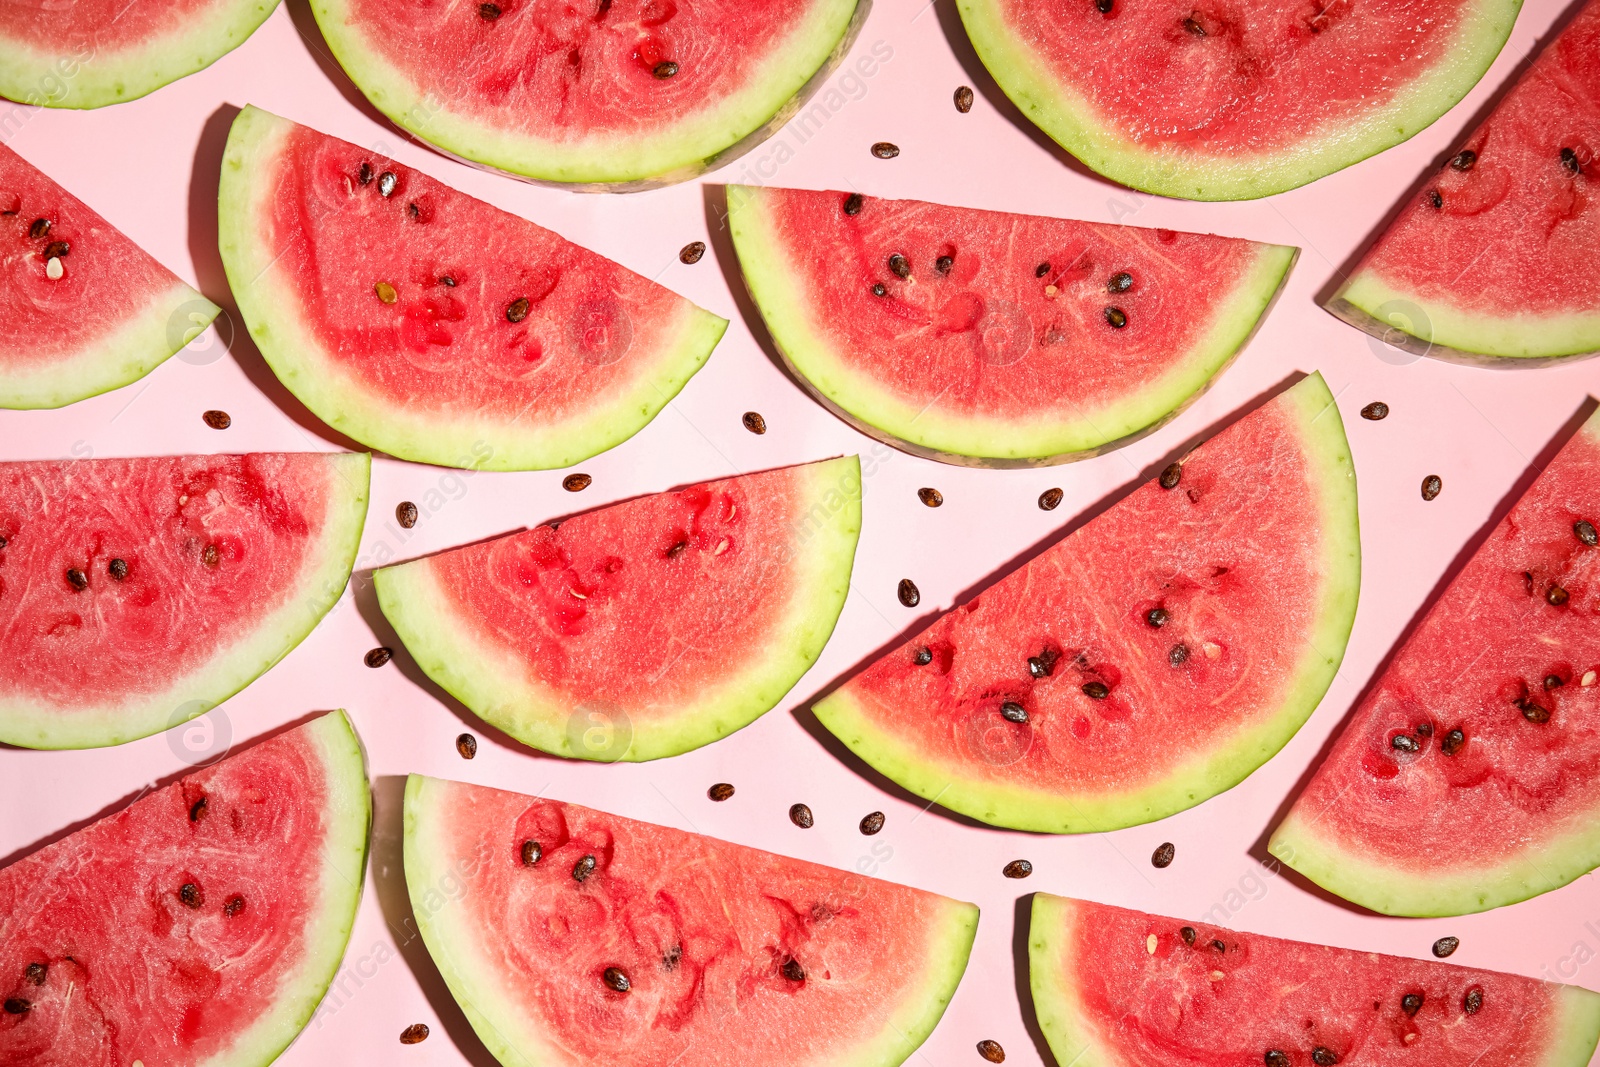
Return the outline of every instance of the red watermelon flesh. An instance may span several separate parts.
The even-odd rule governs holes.
[[[1586,1067],[1600,1035],[1600,994],[1509,974],[1259,936],[1095,903],[1041,894],[1034,897],[1030,930],[1030,982],[1037,1016],[1058,1062],[1086,1067],[1145,1067],[1155,1063],[1202,1067],[1305,1067],[1335,1063],[1355,1067]]]
[[[240,113],[230,137],[220,196],[223,254],[235,295],[253,335],[275,372],[318,416],[362,441],[406,459],[494,469],[564,466],[618,443],[644,425],[703,363],[727,323],[649,280],[532,223],[451,189],[427,175],[355,145],[251,108]]]
[[[217,307],[175,276],[93,210],[9,148],[0,143],[0,307],[5,308],[0,343],[0,408],[57,407],[117,387],[143,376],[198,334],[218,312]]]
[[[1335,314],[1406,348],[1445,358],[1472,362],[1545,360],[1600,351],[1600,274],[1581,267],[1600,243],[1600,67],[1600,3],[1589,2],[1540,55],[1500,103],[1380,237],[1329,305]]]
[[[1251,337],[1296,259],[1297,249],[1224,237],[1091,223],[826,192],[733,186],[728,191],[730,225],[747,283],[787,361],[820,400],[869,434],[912,451],[955,462],[1001,466],[1028,465],[1090,455],[1151,432],[1203,391]]]
[[[777,703],[817,657],[832,630],[846,595],[860,520],[859,463],[851,457],[702,483],[671,492],[639,497],[511,535],[476,543],[376,572],[380,606],[422,669],[476,712],[518,738],[549,752],[595,759],[651,759],[703,745],[745,725]]]
[[[0,1063],[38,1067],[191,1067],[197,1063],[261,1066],[274,1059],[307,1021],[339,964],[361,892],[369,806],[359,744],[340,711],[259,744],[143,797],[130,805],[0,870],[0,983],[7,1009],[0,1017]]]
[[[876,769],[922,797],[983,821],[1020,829],[1069,833],[1112,829],[1164,817],[1236,784],[1285,744],[1320,700],[1343,654],[1360,582],[1354,480],[1339,415],[1320,376],[1313,375],[1204,442],[1162,478],[1146,483],[1043,552],[949,612],[837,688],[813,708],[823,724]]]
[[[255,454],[234,456],[12,462],[0,464],[0,615],[7,620],[0,642],[0,741],[49,748],[114,744],[167,728],[201,713],[250,681],[296,645],[340,596],[352,564],[366,508],[368,457],[348,454]]]
[[[966,965],[977,922],[977,908],[935,894],[553,800],[412,775],[406,794],[405,874],[424,943],[485,1043],[507,1067],[530,1062],[550,1067],[662,1067],[674,1063],[779,1063],[799,1067],[891,1067],[910,1055],[937,1023]]]
[[[1595,416],[1566,444],[1445,589],[1358,706],[1349,724],[1272,839],[1272,853],[1332,891],[1374,910],[1400,914],[1456,914],[1496,907],[1562,886],[1600,864],[1600,548],[1593,544],[1600,521],[1600,416]]]

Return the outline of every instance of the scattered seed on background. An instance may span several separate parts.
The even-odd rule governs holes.
[[[419,515],[418,509],[414,502],[407,500],[399,503],[394,510],[397,521],[403,529],[411,529],[416,525]]]
[[[984,1060],[996,1064],[1003,1063],[1005,1059],[1005,1053],[1003,1047],[996,1041],[988,1039],[977,1042],[977,1051]]]
[[[1420,747],[1417,741],[1409,735],[1401,733],[1391,738],[1391,746],[1397,751],[1409,753],[1416,753]]]
[[[880,811],[874,811],[863,817],[859,824],[860,833],[867,836],[877,835],[882,830],[885,824],[885,814]]]
[[[1266,1052],[1264,1059],[1265,1067],[1291,1067],[1291,1062],[1288,1056],[1280,1050],[1273,1049]]]
[[[87,588],[89,583],[87,577],[84,572],[76,568],[68,568],[66,572],[66,578],[69,584],[76,590],[81,591]]]
[[[908,279],[911,273],[911,267],[909,262],[903,254],[897,252],[890,255],[887,261],[888,268],[899,278],[903,280]]]
[[[1586,546],[1595,546],[1600,540],[1600,535],[1593,524],[1586,520],[1580,520],[1573,525],[1574,535]]]
[[[881,283],[874,283],[871,289],[872,295],[879,297],[883,297],[887,295],[887,287]]]
[[[1188,17],[1183,20],[1183,25],[1186,31],[1195,36],[1202,37],[1208,36],[1203,26],[1199,21],[1192,17]]]
[[[7,1014],[16,1015],[23,1015],[30,1011],[32,1005],[30,1001],[22,998],[7,998],[4,1002],[4,1009]]]
[[[589,878],[595,870],[597,865],[596,857],[591,854],[585,854],[574,866],[572,873],[573,879],[581,884]]]
[[[1103,14],[1108,15],[1114,10],[1114,0],[1095,0],[1097,10]]]
[[[203,565],[209,568],[214,568],[218,566],[220,561],[220,554],[217,545],[213,543],[207,544],[202,552],[202,561]]]
[[[471,733],[461,733],[456,739],[455,743],[457,751],[463,759],[473,759],[477,752],[477,740]]]
[[[1210,943],[1211,948],[1220,953],[1226,953],[1226,944],[1219,939],[1213,939]]]
[[[814,827],[814,817],[810,808],[802,803],[796,803],[791,806],[788,813],[791,822],[796,826],[803,829],[808,829]]]
[[[631,983],[626,973],[618,967],[607,967],[603,974],[603,980],[610,989],[617,992],[628,992],[631,988]]]
[[[1427,475],[1421,483],[1421,496],[1426,501],[1431,501],[1438,497],[1442,489],[1442,479],[1436,475]]]
[[[196,909],[204,905],[204,895],[200,888],[195,883],[186,883],[180,887],[178,895],[181,902],[186,906],[192,909]]]
[[[1362,418],[1371,421],[1380,421],[1388,416],[1390,410],[1388,405],[1381,401],[1375,401],[1363,407],[1360,412]]]
[[[397,176],[392,172],[385,171],[378,177],[378,189],[382,197],[387,198],[394,192],[397,184]]]
[[[65,241],[55,241],[48,244],[44,251],[45,258],[61,258],[67,256],[70,251],[70,243]]]
[[[785,978],[793,982],[803,982],[806,976],[803,966],[797,960],[791,957],[785,960],[780,970]]]
[[[652,72],[657,79],[668,79],[673,77],[680,71],[680,66],[677,62],[669,60],[664,60],[655,65]]]
[[[1442,209],[1443,203],[1443,199],[1441,194],[1436,188],[1428,192],[1427,197],[1430,204],[1436,210]]]
[[[212,409],[204,412],[202,416],[203,422],[209,427],[216,430],[225,430],[231,426],[231,418],[224,410]]]
[[[397,301],[397,292],[393,286],[386,282],[380,281],[375,284],[374,291],[382,303],[386,305],[394,305]]]
[[[1087,696],[1095,700],[1104,700],[1109,696],[1110,688],[1101,681],[1091,681],[1081,686],[1081,691]]]
[[[698,263],[702,258],[706,250],[706,244],[701,241],[694,241],[681,248],[678,258],[682,264],[691,265]]]
[[[953,256],[944,255],[937,258],[935,262],[935,272],[941,275],[947,275],[953,266]]]
[[[1009,862],[1002,869],[1003,876],[1010,879],[1021,879],[1030,876],[1033,870],[1031,862],[1025,859],[1018,859]]]
[[[1559,607],[1567,603],[1569,596],[1568,592],[1562,587],[1558,585],[1552,585],[1548,590],[1545,598],[1550,605]]]
[[[885,160],[898,157],[900,150],[894,143],[880,141],[875,143],[871,147],[871,153],[874,157]]]
[[[1545,676],[1542,684],[1546,690],[1551,690],[1563,687],[1566,683],[1559,675],[1553,674]]]
[[[419,1043],[428,1038],[430,1031],[426,1023],[415,1023],[406,1027],[399,1035],[399,1039],[402,1044],[410,1045]]]
[[[457,283],[456,279],[451,275],[446,274],[440,277],[439,282],[446,287],[452,288],[456,287]]]
[[[1120,308],[1113,306],[1107,306],[1103,313],[1106,321],[1113,329],[1121,329],[1125,327],[1128,321],[1126,313]]]
[[[1477,161],[1477,154],[1471,149],[1460,151],[1451,161],[1451,166],[1458,171],[1470,171]]]
[[[897,590],[898,599],[906,607],[916,607],[920,602],[920,592],[914,582],[910,578],[900,579]]]
[[[1463,1011],[1467,1014],[1475,1014],[1482,1008],[1484,996],[1483,989],[1477,985],[1468,990],[1463,999]]]
[[[234,895],[227,900],[224,905],[224,915],[231,918],[243,910],[245,903],[244,898],[239,895]]]
[[[129,571],[129,567],[126,561],[120,557],[111,559],[108,564],[108,573],[111,578],[116,581],[122,581],[127,578]]]
[[[1036,278],[1042,278],[1049,274],[1051,270],[1051,265],[1047,262],[1042,262],[1035,267],[1034,274]]]
[[[497,4],[485,2],[479,5],[479,15],[483,20],[491,22],[497,20],[503,12]]]
[[[43,239],[50,231],[52,224],[49,219],[41,217],[35,220],[31,225],[29,231],[29,237],[36,240]]]
[[[206,818],[209,813],[209,806],[208,799],[202,795],[191,807],[189,813],[190,822],[198,822]]]
[[[1008,701],[1002,703],[1000,709],[1001,716],[1009,722],[1024,724],[1030,721],[1029,713],[1020,703]]]
[[[1526,720],[1532,723],[1541,725],[1546,723],[1550,720],[1551,714],[1549,710],[1530,701],[1524,700],[1518,703],[1519,709]]]
[[[1316,1046],[1312,1052],[1312,1062],[1319,1067],[1332,1067],[1339,1062],[1338,1056],[1331,1050],[1324,1046]]]
[[[767,431],[766,421],[762,415],[754,411],[746,411],[742,417],[742,425],[750,432],[757,435],[764,435]]]
[[[1154,628],[1160,628],[1169,620],[1169,614],[1164,608],[1156,607],[1147,612],[1146,617],[1146,621],[1148,625]]]
[[[35,986],[44,986],[48,971],[48,965],[44,963],[30,962],[25,969],[25,979]]]
[[[505,316],[510,323],[521,323],[527,316],[530,309],[530,301],[525,297],[519,297],[506,307]]]
[[[389,663],[392,658],[393,653],[391,648],[387,646],[378,646],[368,651],[363,658],[364,664],[369,668],[379,668]]]
[[[1452,756],[1458,753],[1465,743],[1464,732],[1458,728],[1449,731],[1441,741],[1440,746],[1441,752],[1447,756]]]
[[[1159,484],[1163,489],[1170,490],[1176,488],[1180,483],[1182,475],[1182,467],[1180,462],[1173,462],[1163,469],[1159,477]]]
[[[851,193],[846,198],[843,205],[843,211],[848,216],[854,216],[859,213],[863,205],[863,197],[858,193]]]
[[[535,866],[542,858],[542,847],[538,841],[528,839],[523,842],[520,848],[520,860],[524,866]]]
[[[1180,667],[1189,657],[1189,651],[1187,645],[1180,643],[1175,645],[1169,650],[1168,657],[1169,665],[1173,667]]]
[[[1063,500],[1063,491],[1059,488],[1052,488],[1042,492],[1038,499],[1039,509],[1047,511],[1054,510]]]
[[[917,650],[914,656],[914,663],[919,666],[925,666],[932,662],[932,656],[931,649],[925,646]]]
[[[715,802],[723,802],[735,795],[735,788],[731,783],[720,782],[712,785],[707,792],[709,799]]]
[[[1453,954],[1459,946],[1459,938],[1452,936],[1445,936],[1433,942],[1432,951],[1433,955],[1438,958],[1446,958]]]
[[[1175,845],[1171,842],[1165,842],[1158,846],[1152,854],[1151,861],[1152,865],[1159,869],[1163,869],[1171,865],[1175,857]]]
[[[943,501],[942,494],[935,488],[925,487],[918,490],[917,494],[920,501],[926,506],[930,508],[936,508],[942,505]]]
[[[974,93],[970,87],[964,85],[957,88],[952,96],[957,111],[963,114],[970,112],[974,99]]]
[[[568,475],[562,481],[563,488],[569,492],[579,492],[589,487],[592,483],[592,477],[588,474],[579,472]]]
[[[1402,1011],[1408,1016],[1415,1016],[1423,1005],[1424,999],[1422,995],[1414,993],[1410,993],[1403,996],[1401,1001]]]
[[[1569,173],[1576,175],[1580,173],[1582,169],[1581,163],[1575,151],[1569,147],[1562,147],[1559,153],[1559,157],[1562,164]]]
[[[1195,943],[1197,939],[1197,932],[1193,927],[1185,926],[1180,929],[1180,936],[1188,946],[1192,947]]]

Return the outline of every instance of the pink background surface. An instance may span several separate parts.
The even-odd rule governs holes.
[[[1472,123],[1561,14],[1560,2],[1529,0],[1503,55],[1464,102],[1413,141],[1312,185],[1262,202],[1206,205],[1164,200],[1116,188],[1085,172],[1014,114],[973,59],[948,1],[878,0],[847,62],[889,49],[871,75],[835,73],[830,119],[809,139],[787,130],[703,182],[755,181],[1227,234],[1297,245],[1304,251],[1279,304],[1234,368],[1178,421],[1138,445],[1084,463],[1036,471],[967,470],[915,459],[861,437],[806,398],[768,359],[741,318],[735,264],[714,237],[700,182],[637,195],[577,195],[475,171],[414,144],[375,115],[334,64],[302,0],[290,0],[244,46],[209,69],[138,101],[91,113],[14,110],[10,143],[215,300],[228,297],[215,245],[215,174],[233,109],[249,102],[391,155],[610,256],[733,320],[713,358],[668,409],[633,440],[580,466],[595,482],[577,498],[561,490],[562,472],[471,475],[380,458],[374,463],[372,506],[355,581],[315,634],[258,682],[195,725],[113,749],[59,754],[0,749],[0,856],[14,857],[185,767],[192,747],[250,738],[321,708],[347,707],[367,747],[378,800],[370,881],[335,994],[281,1063],[298,1066],[373,1062],[492,1065],[408,929],[399,861],[399,776],[414,771],[562,798],[903,882],[973,901],[984,910],[971,963],[947,1016],[912,1063],[976,1063],[975,1041],[999,1039],[1014,1064],[1041,1060],[1025,1024],[1026,980],[1014,957],[1019,898],[1042,889],[1191,918],[1214,912],[1238,929],[1423,957],[1439,935],[1462,938],[1453,961],[1600,986],[1600,898],[1592,875],[1528,903],[1461,919],[1397,920],[1359,914],[1252,859],[1282,805],[1413,614],[1600,385],[1600,362],[1510,374],[1455,367],[1390,350],[1322,313],[1313,300],[1378,223]],[[1339,399],[1358,470],[1364,556],[1363,597],[1344,665],[1318,712],[1280,755],[1234,790],[1160,823],[1109,834],[1051,838],[967,826],[881,789],[829,754],[793,711],[925,612],[947,607],[1109,494],[1151,473],[1190,440],[1296,370],[1321,370]],[[362,666],[363,652],[394,639],[377,613],[366,572],[375,566],[670,485],[857,451],[865,465],[865,518],[852,593],[821,661],[776,710],[734,737],[675,759],[638,766],[568,763],[545,757],[495,733],[425,683],[403,655],[380,671]],[[56,412],[0,412],[0,459],[338,448],[340,443],[276,383],[239,325],[222,324],[143,381]],[[899,606],[894,587],[911,576],[924,593],[919,613]],[[423,518],[407,532],[391,520],[400,500],[417,501]],[[714,248],[698,266],[679,264],[677,249],[699,238]],[[398,1031],[420,1020],[435,1030],[423,1045],[401,1048]],[[888,825],[874,840],[856,832],[861,815],[881,808]],[[815,829],[797,830],[784,814],[798,800],[815,810]],[[1021,856],[1035,864],[1030,881],[1004,880],[1000,867]],[[961,83],[979,89],[972,113],[959,115],[949,101]],[[1177,844],[1176,863],[1158,872],[1147,857],[1164,840]],[[481,740],[476,760],[463,762],[452,742],[465,729]],[[1381,398],[1393,411],[1381,424],[1358,419],[1360,406]],[[230,412],[232,429],[213,432],[199,418],[208,407]],[[1430,472],[1443,476],[1443,495],[1424,504],[1417,486]],[[739,425],[745,409],[763,413],[770,432],[754,437]],[[739,787],[732,801],[713,805],[704,790],[723,779]],[[1052,485],[1066,492],[1057,512],[1040,512],[1035,498]],[[878,139],[898,143],[900,158],[880,162],[867,149]],[[916,501],[920,485],[945,494],[937,511]]]

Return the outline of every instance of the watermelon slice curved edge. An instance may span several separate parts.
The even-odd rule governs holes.
[[[1177,198],[1208,201],[1256,199],[1296,188],[1400,144],[1435,122],[1476,85],[1505,45],[1523,0],[1465,0],[1463,22],[1449,54],[1424,75],[1415,78],[1382,106],[1347,128],[1330,127],[1286,149],[1253,157],[1244,145],[1238,158],[1210,157],[1143,147],[1102,119],[1079,91],[1051,73],[1032,41],[1007,22],[1004,0],[958,0],[957,9],[979,59],[1023,114],[1080,161],[1107,178],[1141,191]],[[1162,4],[1156,10],[1173,9],[1173,34],[1184,37],[1177,5]],[[1166,116],[1148,117],[1152,128]],[[1326,89],[1320,85],[1306,91],[1317,93]]]

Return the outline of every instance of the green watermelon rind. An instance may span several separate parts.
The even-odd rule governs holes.
[[[309,551],[296,589],[272,615],[251,625],[249,633],[189,675],[172,679],[164,691],[143,696],[135,702],[74,709],[66,713],[54,705],[0,696],[0,743],[35,749],[83,749],[118,745],[173,728],[213,709],[252,683],[302,642],[341,597],[354,565],[367,512],[371,457],[364,453],[326,453],[330,484],[349,489],[345,498],[331,497],[318,551]]]
[[[320,751],[329,786],[329,796],[323,810],[329,817],[322,853],[319,906],[313,911],[302,939],[306,956],[297,969],[280,978],[273,1008],[225,1048],[198,1063],[195,1067],[265,1067],[275,1061],[307,1026],[336,977],[351,936],[362,895],[371,822],[371,798],[363,749],[345,711],[335,710],[301,727]]]
[[[278,6],[278,0],[219,0],[208,15],[197,21],[186,17],[179,30],[121,50],[99,63],[90,55],[44,53],[25,43],[0,37],[0,95],[30,105],[70,109],[92,109],[136,99],[204,69],[245,42]]]
[[[112,335],[94,339],[77,352],[63,357],[53,357],[30,368],[25,363],[0,375],[0,409],[41,409],[62,407],[124,386],[141,379],[203,332],[222,309],[186,284],[175,280],[170,286],[152,295],[144,309],[125,321]]]
[[[1066,975],[1070,946],[1079,942],[1075,935],[1078,902],[1069,898],[1040,893],[1033,896],[1028,940],[1030,991],[1037,1020],[1057,1063],[1074,1067],[1138,1067],[1121,1054],[1115,1040],[1099,1032]],[[1560,1018],[1552,1027],[1553,1037],[1542,1060],[1524,1067],[1587,1067],[1600,1038],[1600,994],[1575,986],[1560,986]]]
[[[442,800],[431,796],[455,783],[413,774],[408,778],[404,806],[404,871],[412,909],[425,946],[454,997],[485,1046],[505,1067],[561,1067],[571,1061],[546,1035],[529,1026],[525,1012],[504,997],[495,964],[478,956],[473,950],[486,934],[479,924],[469,921],[457,905],[461,898],[461,874],[437,859],[451,850],[429,842],[439,832],[430,826],[430,817]],[[948,898],[948,917],[931,925],[922,995],[908,997],[895,1015],[886,1019],[877,1039],[830,1056],[824,1063],[793,1064],[797,1067],[898,1067],[923,1044],[943,1015],[965,971],[976,934],[979,910],[973,905]]]
[[[1320,470],[1323,557],[1326,579],[1317,629],[1307,637],[1302,663],[1288,684],[1278,711],[1252,729],[1196,757],[1161,780],[1131,792],[1111,795],[1071,796],[964,777],[958,766],[945,768],[878,726],[845,687],[814,704],[813,712],[825,727],[872,767],[911,792],[945,808],[992,825],[1035,832],[1072,833],[1108,831],[1158,820],[1192,807],[1238,784],[1275,755],[1296,733],[1319,704],[1341,663],[1355,615],[1360,585],[1360,545],[1354,468],[1339,411],[1321,375],[1314,372],[1281,396],[1296,406],[1305,430],[1305,454]]]
[[[1574,362],[1600,353],[1600,312],[1593,310],[1565,313],[1534,313],[1516,316],[1489,315],[1395,288],[1374,270],[1358,269],[1324,306],[1332,315],[1402,351],[1459,364],[1497,368],[1534,367]]]
[[[833,632],[847,596],[861,524],[860,471],[858,456],[807,464],[822,517],[814,521],[807,511],[807,537],[794,547],[795,564],[803,568],[791,608],[743,673],[721,677],[669,718],[645,723],[642,716],[632,717],[630,745],[623,754],[588,752],[574,742],[573,717],[584,712],[562,695],[549,693],[529,678],[526,662],[475,641],[453,606],[453,598],[438,586],[428,557],[377,570],[373,577],[380,607],[411,656],[426,675],[486,721],[532,747],[562,757],[640,762],[677,755],[710,744],[747,726],[776,706],[816,661]],[[820,502],[836,492],[838,507],[830,508]]]
[[[688,126],[664,124],[642,145],[618,137],[595,137],[573,144],[533,137],[510,135],[450,109],[448,103],[427,95],[367,43],[351,18],[348,0],[311,0],[312,11],[335,58],[372,105],[405,130],[457,159],[526,179],[577,186],[592,191],[628,191],[654,188],[688,180],[757,146],[791,118],[845,56],[870,8],[870,0],[816,0],[806,27],[795,31],[785,49],[769,58],[765,75],[752,78],[753,88],[725,99],[719,109],[696,117]]]
[[[654,354],[649,365],[605,404],[555,423],[530,414],[508,422],[494,422],[474,410],[451,415],[414,411],[368,393],[366,386],[324,357],[322,343],[297,311],[305,299],[272,270],[277,254],[258,240],[259,209],[276,193],[273,185],[254,176],[275,173],[275,157],[293,123],[251,106],[242,110],[233,125],[224,155],[219,193],[219,244],[230,287],[253,340],[278,378],[308,409],[332,427],[367,446],[408,461],[480,470],[501,471],[564,468],[627,441],[649,423],[702,367],[727,328],[727,321],[684,300],[681,321],[674,345]]]
[[[998,0],[956,0],[959,13],[975,51],[1000,88],[1027,117],[1081,162],[1109,179],[1144,192],[1189,200],[1218,201],[1255,199],[1297,188],[1404,142],[1439,119],[1476,85],[1505,46],[1523,0],[1473,0],[1458,38],[1435,69],[1406,86],[1383,109],[1364,117],[1352,128],[1334,128],[1263,157],[1193,159],[1176,152],[1142,148],[1101,123],[1086,100],[1052,74],[1029,46],[1005,21]]]
[[[1300,250],[1291,246],[1261,245],[1253,271],[1222,299],[1205,338],[1153,383],[1073,420],[1054,418],[1031,421],[1018,417],[959,417],[899,398],[876,377],[858,369],[826,339],[812,315],[813,303],[794,281],[801,275],[789,262],[766,209],[767,191],[757,187],[729,186],[727,192],[729,226],[745,283],[784,361],[798,382],[823,406],[868,436],[921,457],[961,465],[1006,468],[1042,466],[1087,458],[1127,445],[1160,428],[1206,391],[1251,339],[1282,290]]]

